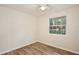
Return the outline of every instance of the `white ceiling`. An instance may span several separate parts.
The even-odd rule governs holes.
[[[45,11],[43,12],[39,10],[39,4],[1,4],[0,6],[2,7],[6,7],[10,8],[15,9],[22,12],[31,14],[35,16],[38,16],[43,15],[51,11],[53,12],[62,10],[76,6],[79,6],[75,4],[48,4],[49,8]]]

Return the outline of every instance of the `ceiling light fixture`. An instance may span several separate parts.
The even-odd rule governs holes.
[[[40,5],[40,9],[41,11],[45,11],[48,7],[48,5]]]

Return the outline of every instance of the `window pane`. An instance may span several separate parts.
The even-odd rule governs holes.
[[[49,21],[49,33],[54,34],[66,34],[66,16],[60,16],[62,17],[50,18]]]

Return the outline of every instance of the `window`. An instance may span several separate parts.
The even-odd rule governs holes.
[[[49,33],[52,34],[60,34],[65,35],[66,33],[66,16],[60,16],[62,17],[50,18],[49,19]]]

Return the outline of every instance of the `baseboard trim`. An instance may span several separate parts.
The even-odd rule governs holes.
[[[36,41],[34,42],[32,42],[25,45],[21,45],[21,46],[10,49],[2,52],[0,52],[0,55],[4,54],[17,49],[21,48],[25,46],[27,46],[31,44],[36,43]]]
[[[44,42],[38,41],[40,43],[47,45],[51,47],[53,47],[66,51],[74,54],[79,55],[79,52],[74,51],[70,50],[69,50],[65,48],[54,46],[50,44]]]
[[[52,45],[47,43],[38,41],[38,42],[46,45],[51,47],[55,47],[55,48],[59,49],[70,52],[76,55],[79,55],[79,53],[74,51],[63,48],[55,46]],[[34,42],[32,42],[26,45],[22,45],[18,47],[10,49],[6,51],[0,52],[0,55],[4,54],[9,52],[23,47],[26,46],[36,43],[36,41]]]

